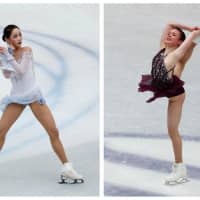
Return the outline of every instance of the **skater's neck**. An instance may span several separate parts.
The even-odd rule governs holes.
[[[177,47],[172,46],[168,46],[166,45],[164,54],[167,55],[177,49]]]

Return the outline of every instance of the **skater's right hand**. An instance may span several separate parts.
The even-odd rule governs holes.
[[[7,51],[7,48],[0,46],[0,53],[4,53],[3,54]]]

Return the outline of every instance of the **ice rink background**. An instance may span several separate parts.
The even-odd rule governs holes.
[[[99,45],[98,41],[99,35],[99,16],[98,5],[64,4],[26,4],[0,4],[0,30],[2,33],[2,28],[8,24],[15,24],[19,26],[23,32],[24,46],[31,46],[34,54],[36,76],[49,106],[55,118],[58,127],[60,131],[60,136],[68,155],[74,166],[85,178],[85,183],[77,185],[61,185],[57,184],[59,177],[61,168],[61,164],[52,149],[46,132],[36,120],[28,107],[10,130],[3,150],[0,154],[0,196],[93,196],[99,194],[99,126],[98,122],[99,110],[99,67],[98,63],[99,57],[98,52]],[[7,94],[10,88],[10,83],[0,75],[0,99]],[[0,45],[6,45],[0,41]]]
[[[187,64],[183,73],[182,78],[185,82],[186,98],[183,111],[182,120],[180,126],[180,131],[183,138],[184,160],[188,167],[188,173],[191,180],[189,183],[172,187],[163,185],[165,176],[170,172],[173,159],[171,143],[167,135],[166,118],[167,102],[166,98],[159,99],[149,104],[145,102],[152,94],[150,93],[138,93],[137,88],[142,74],[149,73],[151,68],[151,59],[159,49],[159,39],[165,24],[170,21],[176,21],[188,25],[199,25],[199,15],[200,5],[184,4],[139,4],[115,5],[107,4],[105,7],[105,77],[105,195],[110,196],[196,196],[200,195],[200,159],[198,155],[200,147],[200,125],[199,121],[200,117],[200,106],[199,108],[200,96],[199,78],[200,72],[200,50],[199,46],[196,47],[190,60]]]

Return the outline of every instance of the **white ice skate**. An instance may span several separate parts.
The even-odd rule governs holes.
[[[84,182],[83,177],[83,176],[77,173],[73,168],[72,163],[65,163],[63,166],[61,173],[61,180],[58,182],[61,184],[65,184],[63,183],[70,184],[82,183]]]
[[[187,171],[186,166],[182,163],[174,163],[172,166],[172,172],[165,180],[165,184],[168,185],[175,185],[184,183],[189,181],[189,179],[187,177]]]

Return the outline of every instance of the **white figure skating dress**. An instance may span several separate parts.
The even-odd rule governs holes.
[[[3,112],[7,106],[12,103],[16,103],[24,105],[27,105],[36,101],[40,103],[41,104],[45,104],[45,100],[40,89],[35,77],[33,62],[33,55],[31,49],[27,49],[29,50],[24,51],[21,57],[17,62],[10,51],[6,51],[5,53],[0,53],[0,68],[4,74],[5,78],[10,78],[12,86],[11,90],[9,95],[3,98],[0,102],[0,108]]]

